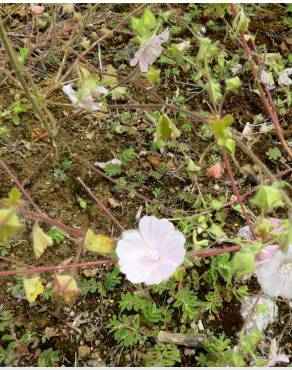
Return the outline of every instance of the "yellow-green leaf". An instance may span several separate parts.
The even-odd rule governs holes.
[[[86,250],[98,253],[105,254],[109,254],[113,252],[113,239],[103,235],[98,235],[94,233],[91,229],[88,229],[85,238],[84,245]]]
[[[111,76],[107,75],[103,78],[103,86],[111,86],[117,84],[116,70],[111,64],[107,69],[107,73],[115,76]]]
[[[24,287],[26,295],[28,302],[33,302],[36,300],[37,296],[43,293],[44,289],[44,287],[41,281],[39,276],[36,277],[30,278],[28,278],[24,277],[23,280]]]
[[[38,225],[38,223],[36,223],[33,228],[33,248],[35,255],[36,259],[39,259],[42,255],[48,246],[52,246],[53,245],[53,241],[51,237],[44,232]]]
[[[163,114],[160,119],[156,128],[155,139],[155,141],[160,139],[162,140],[166,140],[175,139],[180,136],[180,131],[166,114]]]
[[[79,293],[79,289],[76,280],[70,275],[66,275],[56,274],[55,277],[55,288],[53,291],[53,296],[56,297],[62,297],[64,301],[66,304],[70,304],[74,303],[75,300]]]
[[[0,209],[0,242],[7,243],[9,242],[14,235],[21,231],[24,227],[24,225],[20,222],[15,210],[16,209],[10,208],[6,209]]]
[[[13,206],[18,207],[21,203],[21,194],[17,188],[12,188],[9,193],[8,196],[8,198],[3,199],[3,203],[5,207],[9,207]]]

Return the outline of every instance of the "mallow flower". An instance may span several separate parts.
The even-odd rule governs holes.
[[[133,283],[144,283],[148,285],[158,284],[172,275],[183,261],[186,252],[184,246],[185,242],[185,238],[183,234],[175,229],[172,223],[165,219],[159,219],[153,216],[145,216],[140,219],[139,226],[139,230],[128,230],[122,233],[122,239],[118,241],[116,251],[119,259],[118,263],[122,272],[126,275],[127,279]]]
[[[64,94],[68,96],[72,103],[74,105],[79,108],[92,111],[97,111],[101,108],[101,104],[99,103],[94,102],[93,95],[97,97],[101,94],[105,94],[108,93],[108,90],[102,86],[97,86],[95,90],[90,94],[83,96],[79,93],[81,92],[76,91],[73,89],[71,84],[68,84],[63,86],[63,90]]]
[[[154,62],[162,53],[163,49],[161,45],[168,40],[169,36],[169,32],[167,29],[161,33],[162,34],[151,36],[146,45],[138,50],[135,54],[133,59],[130,62],[130,66],[136,66],[139,62],[139,65],[141,72],[145,73],[148,71],[149,65],[151,66]]]
[[[259,283],[263,289],[264,293],[272,297],[280,296],[284,298],[291,299],[292,297],[292,244],[289,244],[287,253],[285,254],[281,251],[278,245],[271,245],[264,248],[256,257],[256,275]]]

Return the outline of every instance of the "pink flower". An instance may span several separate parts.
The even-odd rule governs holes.
[[[169,37],[169,32],[167,29],[159,35],[152,36],[149,40],[147,44],[136,52],[134,58],[129,62],[132,67],[139,63],[139,65],[141,72],[145,73],[148,71],[149,65],[152,65],[156,59],[160,56],[163,50],[161,44],[167,41]]]
[[[257,266],[259,266],[269,259],[273,257],[276,252],[280,249],[279,245],[269,245],[261,250],[256,256],[256,262]]]
[[[272,297],[276,297],[279,296],[290,299],[292,298],[292,244],[289,244],[287,254],[285,254],[280,250],[278,245],[268,246],[257,255],[256,259],[260,259],[256,265],[256,273],[258,281],[262,288],[264,293]]]
[[[127,279],[133,283],[158,284],[172,275],[176,270],[179,265],[183,262],[185,254],[184,243],[185,245],[185,236],[180,232],[175,230],[172,223],[165,219],[158,219],[153,216],[144,216],[139,223],[139,230],[128,230],[122,233],[122,239],[118,242],[116,251],[119,259],[118,263],[122,272],[126,275]]]
[[[282,230],[281,223],[282,220],[277,218],[270,217],[269,220],[274,226],[273,232],[274,231],[278,232]]]

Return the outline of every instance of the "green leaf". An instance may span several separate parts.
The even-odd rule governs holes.
[[[117,81],[117,77],[113,76],[110,76],[106,75],[103,79],[103,86],[111,86],[117,84],[118,80]],[[111,65],[107,68],[106,72],[111,75],[116,75],[116,69]]]
[[[42,255],[48,246],[52,246],[53,242],[52,238],[48,235],[39,227],[38,223],[35,223],[34,227],[33,228],[33,248],[36,259],[39,259]]]
[[[147,355],[146,366],[151,367],[171,367],[178,363],[181,363],[181,356],[179,351],[177,347],[173,344],[168,344],[161,343],[157,344],[147,352]]]
[[[226,90],[230,92],[237,90],[241,84],[241,81],[239,77],[238,76],[234,76],[236,77],[230,78],[225,80],[226,86]]]
[[[6,207],[10,207],[14,206],[15,207],[19,207],[21,203],[21,195],[20,191],[16,188],[12,188],[9,193],[8,196],[8,198],[3,199],[3,203],[5,206]]]
[[[163,140],[168,141],[166,140],[174,139],[180,136],[180,130],[178,130],[169,117],[165,114],[163,114],[159,120],[157,127],[156,125],[155,141],[159,140]]]
[[[129,316],[123,315],[120,320],[114,315],[110,321],[110,325],[115,332],[114,337],[118,342],[122,342],[125,347],[129,347],[134,345],[138,343],[143,343],[147,340],[147,336],[140,334],[140,316],[137,314]]]
[[[139,18],[133,17],[131,19],[131,24],[134,31],[141,35],[143,35],[145,32],[145,28],[143,23]]]
[[[255,258],[256,254],[260,251],[262,247],[262,243],[255,241],[257,242],[252,242],[248,245],[244,245],[238,252],[236,252],[232,260],[232,271],[238,274],[239,278],[240,277],[246,274],[251,273],[255,271]]]
[[[122,151],[120,158],[122,161],[128,163],[126,162],[131,162],[136,156],[136,154],[133,148],[128,148],[130,149],[126,149]]]
[[[241,8],[240,12],[233,22],[233,27],[236,31],[235,32],[236,37],[240,32],[246,32],[248,29],[249,20],[245,14],[243,9]]]
[[[156,21],[155,17],[152,12],[150,8],[146,8],[143,13],[142,17],[141,18],[142,21],[144,26],[149,29],[152,30],[156,27]]]
[[[85,236],[84,245],[85,249],[88,251],[94,252],[102,254],[110,254],[114,251],[113,246],[113,239],[103,235],[98,235],[94,233],[91,229],[88,229]]]
[[[199,50],[196,57],[196,63],[205,62],[205,60],[208,61],[210,61],[216,54],[218,50],[218,49],[215,43],[214,45],[211,40],[209,38],[205,37],[198,37],[199,45]]]
[[[257,304],[256,307],[256,314],[260,314],[266,312],[268,309],[269,308],[267,304]]]
[[[148,71],[145,75],[148,81],[152,84],[159,83],[160,81],[160,69],[157,69],[152,66],[151,65]]]
[[[21,123],[20,117],[17,115],[15,117],[14,115],[11,119],[12,123],[16,126],[20,125]]]
[[[212,80],[211,79],[210,83],[207,82],[204,86],[204,90],[207,91],[211,99],[215,98],[214,99],[216,103],[221,101],[223,96],[222,95],[221,91],[221,87],[219,83]]]
[[[197,166],[192,159],[189,158],[187,167],[187,171],[190,172],[199,172],[201,169],[201,167]]]
[[[229,114],[227,114],[227,115],[220,119],[214,120],[210,120],[209,123],[210,128],[215,137],[220,137],[224,135],[225,133],[226,128],[228,128],[234,121],[233,116]]]
[[[235,150],[235,143],[231,136],[230,132],[229,132],[228,128],[233,122],[233,116],[229,114],[227,114],[227,115],[220,119],[214,120],[210,120],[209,123],[209,127],[211,131],[214,135],[217,141],[218,145],[219,145],[225,148],[229,151],[234,154]]]
[[[280,207],[282,207],[284,204],[282,200],[283,198],[283,194],[282,190],[276,187],[277,183],[276,183],[272,185],[274,186],[263,185],[259,185],[258,188],[257,192],[255,196],[252,200],[252,203],[256,204],[258,206],[266,213],[270,212],[274,209]]]
[[[27,48],[20,48],[18,58],[17,56],[17,60],[20,64],[24,64],[27,58],[29,53],[29,49]]]
[[[248,335],[240,338],[240,340],[239,345],[244,354],[248,355],[253,354],[256,349],[257,343],[263,338],[262,335],[259,330],[255,329]]]
[[[117,87],[111,91],[111,96],[113,100],[118,100],[122,98],[123,98],[127,91],[126,87],[119,86]]]
[[[189,288],[185,287],[186,288],[180,288],[177,293],[175,299],[175,303],[174,301],[173,307],[179,307],[182,311],[182,319],[186,321],[191,320],[198,316],[199,312],[199,307],[202,303],[198,301],[196,294],[192,292]]]

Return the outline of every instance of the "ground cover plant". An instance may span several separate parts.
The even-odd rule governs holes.
[[[0,6],[0,85],[0,365],[8,366],[288,366],[291,361],[292,237],[291,167],[292,150],[291,129],[291,43],[291,6],[283,4],[171,4],[8,4]],[[265,326],[255,320],[264,316]]]

